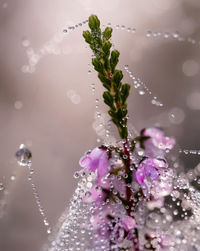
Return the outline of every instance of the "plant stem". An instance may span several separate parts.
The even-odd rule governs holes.
[[[126,101],[129,95],[130,85],[126,83],[121,82],[123,78],[123,74],[121,70],[116,69],[119,59],[120,52],[116,50],[111,50],[112,45],[110,41],[112,33],[112,28],[108,27],[102,32],[100,28],[100,22],[97,16],[91,15],[89,18],[89,26],[91,31],[88,30],[83,32],[83,36],[85,40],[90,46],[94,54],[92,61],[94,68],[98,73],[98,77],[106,89],[103,94],[104,103],[109,106],[108,114],[109,114],[113,122],[116,126],[118,130],[119,134],[122,139],[126,139],[128,137],[127,122],[127,106]]]
[[[126,163],[125,167],[126,173],[129,177],[130,173],[130,165],[131,163],[130,158],[129,145],[128,140],[127,138],[123,145],[124,149],[124,154],[127,156]],[[131,189],[127,184],[126,189],[126,197],[128,204],[129,208],[128,209],[128,216],[131,216],[131,211],[133,202],[131,197],[132,193]],[[133,243],[134,251],[140,251],[139,246],[139,241],[138,230],[139,229],[135,228],[135,236],[137,236],[133,239]]]

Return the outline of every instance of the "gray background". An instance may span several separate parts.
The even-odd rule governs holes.
[[[80,157],[85,151],[94,147],[97,143],[97,136],[92,126],[95,110],[95,99],[100,98],[103,90],[94,74],[88,75],[88,64],[90,60],[90,53],[82,38],[82,28],[78,28],[64,37],[62,41],[57,43],[63,33],[63,29],[83,21],[92,13],[97,14],[104,24],[110,22],[114,25],[123,25],[127,27],[136,28],[136,33],[132,34],[122,30],[114,30],[113,39],[115,47],[121,51],[120,65],[128,64],[131,70],[146,83],[150,90],[163,101],[165,107],[161,108],[151,105],[152,97],[148,95],[140,96],[133,87],[129,100],[129,108],[130,122],[138,129],[158,123],[165,128],[168,134],[176,137],[179,147],[185,149],[200,149],[199,137],[200,111],[199,59],[200,43],[200,0],[109,0],[73,0],[42,0],[13,0],[8,1],[0,1],[0,153],[0,180],[6,188],[0,194],[1,205],[6,199],[6,207],[4,211],[0,207],[0,251],[37,251],[47,240],[46,229],[43,225],[28,182],[26,168],[18,167],[14,158],[14,154],[21,143],[27,144],[33,153],[33,166],[35,170],[34,178],[43,204],[49,218],[51,225],[55,225],[59,217],[67,205],[76,185],[77,181],[73,179],[73,172],[78,169],[78,162]],[[197,42],[193,45],[189,42],[179,42],[173,38],[149,38],[145,36],[147,30],[172,32],[178,30],[183,36],[195,38]],[[186,168],[194,168],[199,160],[198,156],[191,155],[187,157],[181,156]],[[47,51],[36,64],[38,52]],[[95,83],[96,90],[93,95],[91,88],[91,83]],[[100,104],[100,110],[106,111],[106,107]],[[35,65],[35,69],[26,67],[30,64]],[[125,80],[131,82],[125,73]],[[11,181],[13,175],[17,177]],[[74,92],[74,97],[69,96]],[[28,70],[33,72],[23,72]]]

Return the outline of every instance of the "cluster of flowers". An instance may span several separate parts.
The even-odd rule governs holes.
[[[157,128],[149,128],[141,131],[140,136],[131,141],[123,142],[122,147],[104,146],[98,147],[94,149],[81,158],[79,163],[83,170],[94,174],[95,178],[92,182],[92,186],[84,195],[82,199],[84,203],[95,203],[96,209],[91,216],[90,223],[97,232],[100,237],[104,237],[110,239],[112,244],[116,244],[121,243],[125,240],[133,241],[135,247],[137,246],[138,226],[137,219],[135,216],[138,204],[142,201],[146,201],[148,209],[158,208],[162,207],[164,202],[164,197],[170,194],[173,188],[172,180],[173,174],[173,170],[169,168],[166,159],[166,152],[173,148],[175,140],[165,136],[162,130]],[[124,208],[124,212],[120,215],[115,214],[115,206],[116,202]]]

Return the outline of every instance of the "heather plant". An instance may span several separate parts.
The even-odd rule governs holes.
[[[179,177],[168,161],[168,155],[175,145],[175,139],[166,136],[163,130],[157,127],[145,128],[135,137],[129,134],[129,130],[127,125],[128,117],[127,99],[130,92],[130,85],[123,82],[123,72],[117,68],[120,54],[118,50],[114,49],[111,42],[112,28],[107,26],[102,32],[98,16],[91,15],[88,22],[90,30],[83,31],[83,37],[93,52],[92,64],[104,89],[103,96],[104,103],[108,106],[108,113],[119,134],[120,140],[113,144],[103,144],[86,153],[79,161],[81,169],[75,173],[75,178],[81,178],[72,200],[69,208],[64,216],[64,221],[55,239],[52,243],[50,250],[74,250],[95,251],[128,250],[132,251],[155,250],[200,250],[198,245],[199,226],[199,212],[197,200],[193,200],[191,207],[181,203],[186,196],[190,203],[196,194],[184,178]],[[180,231],[184,225],[184,231]],[[179,213],[180,217],[176,218]]]

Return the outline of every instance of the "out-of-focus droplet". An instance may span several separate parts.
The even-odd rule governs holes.
[[[31,166],[32,162],[31,160],[32,156],[32,155],[31,151],[27,148],[26,148],[24,144],[21,144],[18,151],[17,151],[15,156],[16,156],[17,161],[20,166]]]
[[[16,101],[14,104],[15,109],[20,110],[23,106],[23,105],[22,101]]]
[[[22,42],[22,44],[25,48],[26,47],[30,46],[30,41],[28,39],[24,39]]]
[[[151,37],[152,33],[151,31],[147,31],[146,33],[146,37]]]
[[[16,180],[16,175],[11,175],[10,178],[11,182],[12,181]]]
[[[185,76],[186,75],[188,77],[192,77],[196,75],[199,71],[199,64],[194,60],[187,60],[183,63],[182,68],[182,70]]]
[[[71,99],[72,103],[75,104],[79,104],[81,100],[80,96],[77,94],[76,94],[72,96]]]
[[[51,232],[51,228],[48,228],[47,230],[47,234],[51,234],[52,230]]]
[[[3,7],[4,9],[8,7],[8,3],[4,2],[2,5],[2,9]]]
[[[187,104],[190,109],[195,110],[200,110],[200,92],[194,92],[190,94],[187,96]]]
[[[139,94],[142,95],[146,94],[145,93],[145,91],[143,90],[139,90]]]
[[[184,121],[185,117],[185,114],[183,110],[177,107],[176,107],[172,109],[171,110],[169,113],[169,119],[172,124],[180,124]]]

